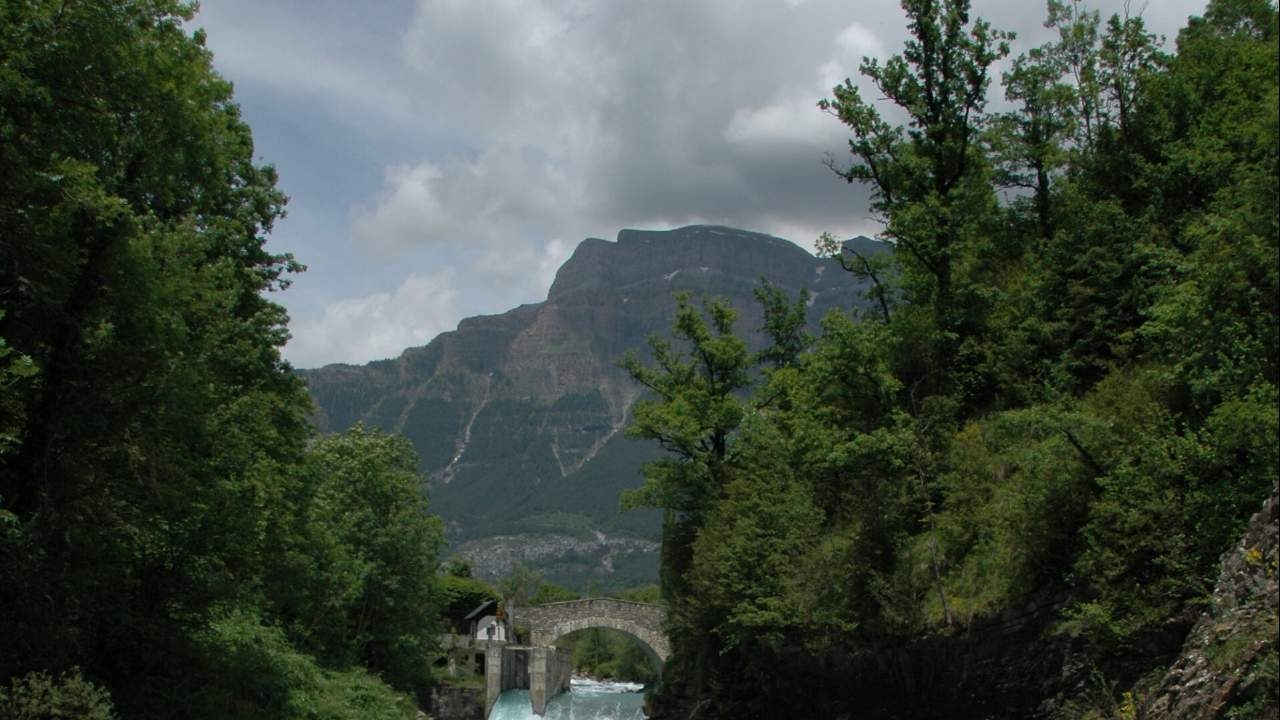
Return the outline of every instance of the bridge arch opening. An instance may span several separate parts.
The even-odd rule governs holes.
[[[556,637],[551,641],[554,646],[569,653],[574,672],[601,680],[609,680],[649,685],[658,681],[662,676],[663,660],[658,654],[642,637],[631,631],[610,626],[597,625],[591,627],[571,630]]]

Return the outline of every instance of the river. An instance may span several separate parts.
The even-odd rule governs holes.
[[[508,690],[501,695],[490,714],[489,720],[643,720],[643,698],[642,686],[630,683],[621,683],[574,678],[571,683],[571,691],[555,697],[548,705],[546,714],[542,719],[533,714],[529,690]]]

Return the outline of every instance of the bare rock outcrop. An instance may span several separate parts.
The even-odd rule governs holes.
[[[1277,718],[1276,678],[1278,617],[1280,589],[1278,566],[1280,527],[1280,500],[1275,489],[1261,510],[1252,518],[1245,536],[1224,557],[1212,601],[1191,631],[1175,664],[1143,705],[1140,716],[1146,720],[1206,720],[1222,718]]]

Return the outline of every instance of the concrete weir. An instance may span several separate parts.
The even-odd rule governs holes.
[[[487,649],[485,658],[486,696],[486,718],[503,691],[511,689],[529,689],[534,713],[540,716],[545,714],[547,703],[557,695],[569,689],[571,673],[571,658],[568,652],[554,647],[504,646],[493,645]]]

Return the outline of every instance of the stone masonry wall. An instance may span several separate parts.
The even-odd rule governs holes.
[[[514,615],[515,624],[529,626],[531,633],[531,643],[537,646],[549,646],[558,638],[571,632],[596,627],[606,627],[629,633],[644,642],[660,660],[665,661],[670,655],[669,641],[665,633],[666,610],[658,605],[605,598],[595,598],[587,600],[571,601],[517,609]]]
[[[432,720],[486,720],[484,689],[447,686],[439,686],[432,689],[430,698],[429,711]]]

